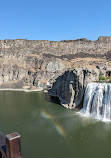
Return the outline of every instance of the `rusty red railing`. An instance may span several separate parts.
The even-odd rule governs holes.
[[[21,147],[20,136],[17,132],[9,134],[5,136],[0,132],[0,158],[22,158],[21,153]]]

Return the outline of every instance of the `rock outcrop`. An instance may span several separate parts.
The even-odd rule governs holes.
[[[87,85],[89,83],[92,81],[98,81],[99,75],[98,71],[96,71],[88,69],[76,69],[72,70],[69,70],[67,71],[57,78],[51,89],[49,90],[49,94],[53,96],[59,97],[61,104],[66,107],[72,109],[76,108],[80,108],[82,105],[83,98],[84,96],[84,92]]]
[[[97,79],[96,77],[100,74],[99,70],[97,75],[96,71],[98,70],[97,65],[107,65],[111,66],[111,37],[99,37],[97,41],[92,41],[85,39],[70,40],[62,41],[50,41],[28,40],[24,39],[8,40],[0,40],[0,88],[24,88],[28,87],[28,89],[44,88],[53,86],[51,91],[50,91],[52,95],[56,95],[60,98],[62,103],[70,106],[68,107],[75,107],[79,105],[81,101],[79,103],[77,98],[82,98],[84,90],[86,84]],[[66,79],[65,81],[64,76]]]
[[[45,88],[47,84],[52,84],[59,75],[66,70],[72,68],[70,69],[77,68],[81,68],[87,69],[85,68],[96,69],[97,64],[102,64],[106,63],[110,65],[111,63],[111,37],[99,37],[97,41],[92,41],[85,39],[70,40],[62,41],[50,41],[28,40],[24,39],[8,40],[0,40],[0,88],[7,87],[21,88],[25,86],[30,86],[30,88],[38,87],[37,88],[41,87]]]

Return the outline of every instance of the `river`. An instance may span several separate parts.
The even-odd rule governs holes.
[[[69,110],[55,103],[49,102],[46,100],[45,93],[41,92],[34,92],[26,93],[28,92],[5,91],[0,91],[0,130],[5,135],[12,132],[17,132],[21,135],[22,155],[23,158],[105,158],[109,158],[111,155],[111,123],[106,123],[99,121],[94,120],[90,118],[79,115],[75,112],[73,110]]]

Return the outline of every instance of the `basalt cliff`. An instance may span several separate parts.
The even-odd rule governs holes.
[[[95,41],[91,41],[86,39],[82,39],[61,41],[45,41],[20,39],[12,40],[0,40],[0,88],[9,88],[20,89],[22,88],[27,89],[31,89],[50,88],[49,94],[54,96],[58,96],[62,104],[67,107],[72,108],[79,107],[82,103],[84,92],[86,85],[92,81],[99,81],[99,75],[101,74],[105,76],[107,72],[107,69],[110,69],[111,61],[111,37],[100,37]]]

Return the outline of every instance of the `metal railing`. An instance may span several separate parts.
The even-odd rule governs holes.
[[[22,158],[21,153],[21,147],[20,136],[17,132],[9,134],[5,136],[0,132],[0,158]]]

